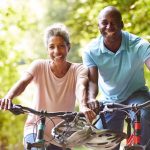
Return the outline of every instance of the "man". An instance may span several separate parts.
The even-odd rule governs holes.
[[[106,102],[115,102],[127,104],[134,103],[141,103],[150,100],[150,94],[147,87],[145,86],[144,69],[144,63],[150,71],[150,43],[133,34],[123,31],[122,30],[124,25],[122,19],[121,14],[116,8],[112,6],[108,6],[101,11],[98,18],[98,25],[101,35],[95,39],[89,44],[84,52],[83,57],[83,62],[89,69],[89,101],[95,100],[99,90],[101,94],[101,101]],[[114,130],[119,131],[123,131],[123,124],[125,116],[121,112],[117,112],[112,115],[106,115],[106,120],[108,124],[108,128]],[[142,144],[145,145],[150,137],[150,109],[142,110]]]

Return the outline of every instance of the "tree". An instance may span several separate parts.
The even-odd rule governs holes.
[[[15,4],[15,5],[9,1],[3,1],[0,6],[0,59],[0,97],[4,97],[5,94],[15,81],[18,79],[19,75],[18,68],[24,58],[24,53],[25,49],[22,45],[23,40],[26,35],[26,31],[35,27],[34,22],[29,21],[29,11],[26,7],[19,4]],[[19,147],[16,147],[19,142],[19,146],[22,141],[22,136],[25,117],[23,116],[16,117],[9,113],[4,113],[0,112],[0,133],[1,131],[0,138],[0,149],[5,149],[7,145],[7,149],[23,149]]]

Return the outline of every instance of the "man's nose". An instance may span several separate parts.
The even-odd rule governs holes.
[[[113,24],[112,23],[108,23],[106,27],[108,29],[109,29],[113,27]]]

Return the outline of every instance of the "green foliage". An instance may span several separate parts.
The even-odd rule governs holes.
[[[67,22],[66,21],[67,25],[71,27],[71,32],[73,36],[73,43],[83,43],[88,42],[91,38],[96,37],[99,33],[97,24],[98,22],[97,16],[98,16],[100,10],[106,6],[112,5],[117,7],[121,12],[123,16],[123,19],[125,24],[124,29],[129,31],[133,33],[148,39],[149,41],[150,30],[148,27],[150,23],[150,9],[149,4],[150,6],[150,1],[148,0],[76,0],[70,7],[70,16]]]
[[[23,129],[25,120],[25,116],[16,116],[8,112],[7,113],[5,112],[0,111],[0,133],[1,131],[0,138],[0,149],[6,150],[5,149],[11,150],[20,149],[21,149],[23,140]]]
[[[11,2],[7,1],[8,2],[4,1],[3,2],[0,6],[0,59],[0,97],[4,97],[5,94],[18,78],[19,78],[18,67],[22,60],[24,56],[23,52],[24,48],[19,45],[22,41],[26,32],[25,31],[30,29],[34,27],[33,23],[31,23],[28,19],[29,12],[23,7],[16,9],[16,5],[14,6]],[[22,140],[23,128],[25,119],[23,115],[18,117],[14,116],[8,112],[6,112],[0,111],[0,133],[1,131],[0,138],[0,149],[11,149],[15,148],[15,144],[17,143],[22,146]],[[21,148],[17,148],[15,149],[19,149]]]
[[[134,2],[129,6],[126,8],[127,7],[121,8],[122,13],[123,12],[129,12],[127,13],[123,13],[123,17],[125,25],[125,29],[128,30],[128,31],[143,37],[144,38],[148,40],[150,40],[150,36],[149,38],[150,33],[150,29],[148,27],[150,24],[150,20],[149,22],[150,16],[150,7],[149,9],[150,1],[148,0],[140,0],[136,1],[132,1]]]
[[[25,34],[25,31],[33,28],[33,23],[31,23],[29,22],[27,14],[30,15],[26,12],[28,11],[24,8],[17,9],[11,5],[7,5],[4,7],[0,7],[0,46],[1,44],[0,51],[0,75],[1,73],[0,80],[0,87],[4,89],[0,90],[0,96],[4,95],[6,92],[14,82],[14,81],[18,79],[18,75],[17,71],[18,69],[17,67],[19,63],[20,63],[24,56],[24,49],[21,42],[24,38]]]

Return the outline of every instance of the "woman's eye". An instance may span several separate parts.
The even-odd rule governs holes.
[[[54,49],[54,46],[50,45],[52,46],[49,46],[49,49]]]
[[[61,48],[64,48],[66,46],[64,45],[60,45]]]
[[[59,45],[55,46],[57,45],[49,45],[48,49],[49,48],[51,50],[56,49],[54,48],[63,49],[65,48],[65,45],[63,44]]]

